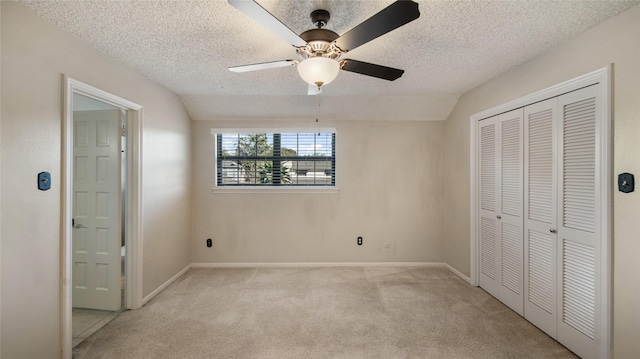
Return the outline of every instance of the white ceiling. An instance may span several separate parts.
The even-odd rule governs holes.
[[[194,120],[249,118],[316,118],[318,100],[322,118],[349,119],[445,120],[460,95],[507,70],[528,60],[560,43],[637,4],[640,0],[593,1],[575,0],[528,1],[496,0],[419,1],[420,18],[350,52],[342,57],[404,69],[404,76],[393,82],[342,71],[333,83],[326,85],[320,99],[306,95],[307,86],[298,76],[294,66],[247,73],[233,73],[227,70],[229,66],[296,58],[294,48],[222,0],[185,1],[65,0],[19,0],[23,4],[46,19],[178,94]],[[342,34],[390,4],[392,0],[343,1],[337,0],[256,0],[265,8],[295,32],[300,33],[313,27],[308,16],[312,10],[322,8],[332,13],[327,29]]]

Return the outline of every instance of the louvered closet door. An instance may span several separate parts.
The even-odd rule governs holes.
[[[601,84],[596,84],[507,113],[479,121],[479,175],[479,219],[478,223],[480,268],[480,286],[582,358],[607,357],[603,331],[607,330],[607,312],[603,310],[603,283],[602,251],[608,237],[602,232],[609,220],[606,212],[601,212],[607,197],[601,190],[606,172],[606,159],[601,155],[607,152],[608,139],[601,137],[607,131],[608,120],[602,111]]]
[[[525,255],[524,282],[524,317],[551,336],[556,338],[557,298],[557,271],[556,267],[557,249],[556,221],[557,195],[557,176],[555,155],[557,151],[557,97],[525,107],[524,113],[525,143],[525,192],[524,251]]]
[[[523,240],[522,235],[523,227],[522,190],[523,186],[522,175],[522,108],[480,121],[480,169],[479,173],[480,193],[480,219],[479,223],[480,243],[480,286],[518,313],[523,315]]]
[[[518,109],[499,116],[498,123],[499,144],[498,149],[498,171],[499,175],[498,186],[498,197],[499,201],[497,218],[498,224],[499,268],[499,299],[516,312],[523,316],[523,198],[523,143],[522,139],[523,115],[523,109]]]
[[[599,252],[600,242],[600,200],[599,185],[596,174],[601,172],[601,163],[596,156],[597,130],[597,111],[599,107],[598,86],[594,85],[562,96],[557,99],[562,133],[559,166],[560,197],[558,203],[559,220],[558,233],[559,242],[557,247],[558,255],[557,265],[560,269],[558,280],[558,341],[582,357],[590,358],[599,356],[598,343],[601,337],[600,329],[600,287],[598,277],[600,270]]]
[[[498,116],[480,121],[479,130],[479,202],[479,236],[480,268],[479,283],[482,288],[495,297],[499,298],[499,264],[500,249],[498,239],[497,207],[498,203],[497,149],[498,144],[497,123]]]

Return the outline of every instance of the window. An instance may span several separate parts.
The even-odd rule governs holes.
[[[216,141],[216,186],[320,186],[335,187],[335,131],[311,132],[228,132],[212,130]]]

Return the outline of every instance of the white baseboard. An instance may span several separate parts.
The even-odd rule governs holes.
[[[263,268],[268,267],[394,267],[447,267],[447,263],[433,262],[294,262],[290,263],[193,263],[190,265],[194,268],[236,268],[259,267]]]
[[[183,275],[190,269],[192,268],[192,267],[191,263],[178,273],[164,283],[149,294],[143,298],[142,303],[142,305],[144,305],[163,290],[166,288],[178,279]]]
[[[445,264],[445,267],[450,271],[455,274],[459,277],[464,280],[468,283],[471,284],[471,279],[467,276],[462,273],[453,267],[448,264]]]

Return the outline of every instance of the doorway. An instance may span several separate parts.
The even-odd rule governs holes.
[[[126,140],[126,111],[122,109],[77,93],[73,93],[73,112],[74,134],[73,138],[72,221],[72,335],[74,347],[112,320],[123,309],[125,288],[124,268],[126,236],[126,207],[126,156],[124,144]]]
[[[119,311],[126,309],[137,309],[142,305],[141,274],[141,196],[141,106],[91,86],[65,76],[65,93],[63,127],[63,158],[61,236],[63,240],[61,258],[62,269],[61,286],[62,358],[71,358],[73,347],[115,317]]]

